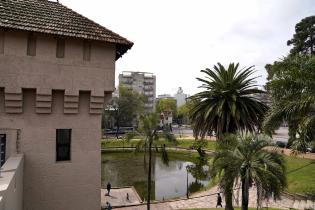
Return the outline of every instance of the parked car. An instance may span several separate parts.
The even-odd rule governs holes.
[[[105,135],[114,135],[118,134],[120,135],[124,134],[128,132],[133,132],[134,130],[134,128],[132,127],[120,127],[117,132],[117,128],[109,129],[105,129]]]
[[[306,148],[306,151],[311,153],[315,153],[315,147],[310,147]]]
[[[282,141],[278,141],[277,140],[276,145],[281,148],[286,148],[287,144],[286,142]]]

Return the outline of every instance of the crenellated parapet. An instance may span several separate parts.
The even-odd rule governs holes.
[[[25,100],[29,100],[33,101],[34,109],[27,109],[32,110],[37,114],[53,114],[53,100],[57,100],[53,98],[54,90],[50,89],[30,89],[34,91],[34,98],[28,99],[23,95],[24,89],[18,88],[2,88],[4,98],[3,102],[5,107],[4,112],[8,114],[21,114],[25,113]],[[66,115],[75,115],[80,113],[80,100],[80,94],[84,92],[89,94],[89,98],[85,99],[85,105],[87,102],[88,113],[92,115],[98,115],[102,114],[104,108],[104,104],[110,100],[111,96],[111,92],[91,91],[65,90],[63,95],[63,102],[61,98],[58,103],[63,103],[63,113]],[[57,91],[60,92],[60,90]]]
[[[48,89],[37,89],[36,92],[36,113],[41,114],[50,114],[52,110],[52,90]]]
[[[5,110],[6,113],[18,114],[23,112],[23,100],[22,89],[16,88],[5,88],[4,96]]]
[[[66,90],[64,96],[64,114],[78,114],[79,110],[79,91],[74,91]]]

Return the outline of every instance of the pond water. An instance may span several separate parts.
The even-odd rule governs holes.
[[[187,161],[182,156],[170,155],[168,166],[164,163],[159,155],[154,155],[152,159],[152,192],[151,199],[158,200],[168,199],[185,196],[187,191],[187,171],[188,173],[188,189],[189,193],[197,192],[207,185],[209,181],[208,173],[207,172],[208,168],[204,166],[202,160],[195,164],[186,157]],[[142,199],[147,198],[147,186],[148,156],[145,157],[144,154],[135,154],[131,152],[107,152],[102,154],[102,186],[104,187],[109,181],[113,187],[134,186]]]

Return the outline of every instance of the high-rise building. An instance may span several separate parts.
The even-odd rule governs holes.
[[[147,97],[147,101],[145,103],[145,107],[146,111],[151,112],[153,112],[155,109],[156,86],[156,77],[153,73],[145,72],[139,72],[125,71],[120,74],[119,75],[119,85],[122,85],[135,91],[146,96]]]
[[[101,115],[104,109],[103,105],[110,98],[115,86],[115,61],[121,57],[126,51],[132,47],[133,43],[66,7],[59,3],[46,0],[6,0],[0,2],[0,124],[1,164],[2,168],[0,198],[0,209],[15,210],[101,210],[101,156],[100,151]]]

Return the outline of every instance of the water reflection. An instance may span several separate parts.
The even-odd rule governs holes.
[[[204,187],[204,184],[201,182],[209,180],[210,178],[208,170],[209,169],[207,165],[206,167],[206,164],[208,160],[205,158],[199,158],[197,163],[187,166],[187,170],[195,179],[196,180],[191,183],[190,183],[188,188],[189,190],[189,192],[194,192],[198,191]]]
[[[152,199],[159,200],[167,199],[184,196],[186,195],[187,188],[186,177],[188,171],[188,187],[189,193],[197,192],[209,182],[208,172],[207,174],[208,168],[204,166],[205,162],[199,160],[197,164],[187,161],[170,159],[168,165],[165,165],[160,156],[154,156],[152,159],[153,163],[152,178]],[[107,182],[111,182],[112,186],[116,186],[120,187],[125,186],[134,186],[141,197],[142,198],[146,198],[147,190],[147,164],[144,160],[143,154],[125,153],[107,153],[102,155],[102,181],[103,187]]]

